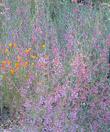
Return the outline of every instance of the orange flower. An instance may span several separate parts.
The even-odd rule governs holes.
[[[2,69],[4,70],[6,67],[6,61],[4,61],[6,60],[2,61]]]
[[[10,66],[11,65],[11,61],[9,60],[7,60],[6,63]]]
[[[29,62],[27,61],[25,62],[24,62],[23,66],[26,68],[29,64]]]
[[[17,58],[17,62],[21,62],[22,60],[22,56],[21,58],[18,54]]]
[[[10,73],[12,76],[15,74],[15,70],[13,69],[12,70],[11,68]]]
[[[44,55],[45,60],[46,59],[50,58],[49,57],[48,54]]]
[[[15,65],[15,69],[18,70],[20,66],[19,62],[16,62]]]
[[[29,48],[24,51],[27,55],[31,52],[32,48]]]
[[[17,47],[16,43],[13,43],[13,48],[16,48]]]

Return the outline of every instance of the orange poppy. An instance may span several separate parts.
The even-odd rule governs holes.
[[[11,68],[10,73],[12,76],[15,74],[15,70],[13,69],[12,70]]]
[[[6,60],[2,61],[2,66],[1,66],[3,70],[6,68],[6,61],[4,61]]]
[[[27,68],[26,67],[30,64],[29,63],[27,60],[25,63],[24,61],[23,67]]]
[[[15,65],[15,69],[18,70],[20,66],[19,62],[16,62]]]
[[[27,55],[31,52],[32,48],[29,48],[24,51]]]
[[[17,47],[16,43],[13,43],[13,48],[16,48]]]
[[[11,65],[11,61],[9,60],[7,60],[6,63],[10,66]]]
[[[22,56],[21,58],[18,54],[17,58],[17,62],[21,62],[22,60]]]
[[[48,59],[49,57],[49,55],[47,54],[43,56],[45,57],[43,58]]]

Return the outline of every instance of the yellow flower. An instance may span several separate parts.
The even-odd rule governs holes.
[[[15,73],[14,69],[11,69],[10,72],[11,75],[13,76]]]
[[[24,51],[26,54],[29,54],[32,49],[33,48],[29,48]]]
[[[7,47],[5,50],[5,53],[9,53],[9,51]]]
[[[36,56],[35,55],[31,55],[32,60],[33,59],[36,59]]]
[[[46,48],[46,44],[44,43],[42,43],[41,48],[44,48],[42,49]]]
[[[12,48],[13,44],[11,43],[9,43],[9,47]]]
[[[9,60],[7,60],[7,64],[10,66],[11,65],[11,61]]]
[[[33,66],[36,64],[32,63],[32,67]]]
[[[42,48],[45,48],[47,46],[44,44],[43,43]]]

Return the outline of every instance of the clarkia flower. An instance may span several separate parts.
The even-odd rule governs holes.
[[[79,1],[77,0],[71,0],[72,2],[77,3]]]
[[[106,41],[106,45],[109,46],[110,46],[110,33],[107,37]]]

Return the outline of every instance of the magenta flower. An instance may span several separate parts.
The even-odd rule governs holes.
[[[78,97],[78,92],[79,92],[78,88],[74,88],[71,93],[72,100],[73,99],[79,98]]]
[[[27,99],[26,98],[24,105],[23,105],[26,109],[30,110],[32,108],[32,104],[31,100]]]
[[[78,119],[77,115],[78,111],[78,107],[76,107],[78,106],[74,107],[72,113],[71,111],[72,120],[75,121]]]
[[[83,81],[84,80],[86,80],[87,82],[89,75],[89,71],[86,64],[84,63],[83,56],[82,54],[78,54],[78,56],[77,54],[72,64],[74,74],[76,74],[76,75],[79,79]]]
[[[72,2],[77,3],[78,0],[72,0]]]
[[[35,43],[36,40],[35,35],[32,35],[32,43]]]
[[[57,56],[58,56],[59,50],[57,47],[53,46],[52,49],[54,55]]]
[[[110,121],[110,112],[106,112],[104,115],[104,119],[103,117],[105,123],[109,123]]]
[[[36,27],[36,32],[40,34],[44,33],[43,32],[39,26]]]
[[[76,8],[74,8],[73,11],[73,13],[78,13],[80,11]]]
[[[65,40],[70,44],[73,44],[74,39],[75,35],[75,33],[73,32],[69,33],[66,33],[64,36]]]
[[[94,121],[92,125],[93,130],[96,132],[98,131],[99,125],[97,122],[98,121]]]
[[[109,46],[110,46],[110,33],[107,37],[106,41],[106,45]]]

